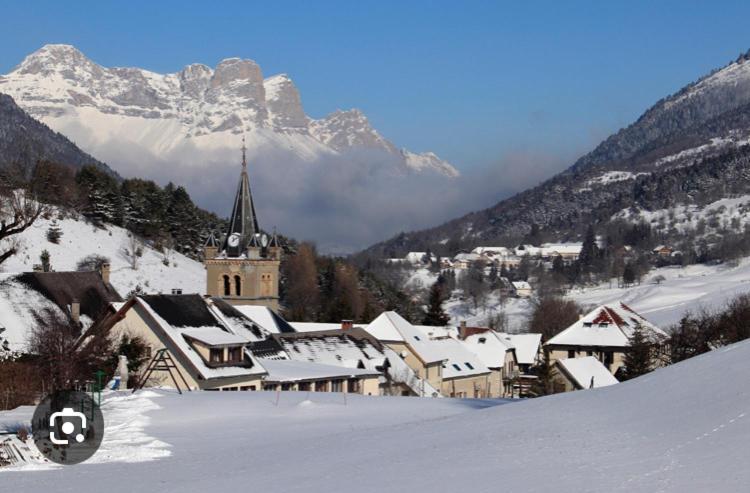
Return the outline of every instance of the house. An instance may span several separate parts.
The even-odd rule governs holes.
[[[672,256],[674,249],[666,245],[659,245],[652,250],[652,253],[657,256],[664,258],[668,258]]]
[[[373,367],[365,368],[330,365],[315,361],[293,361],[277,343],[273,347],[274,337],[296,332],[281,317],[273,315],[261,325],[243,314],[241,306],[233,305],[220,298],[204,298],[198,295],[145,295],[132,298],[126,303],[112,307],[109,314],[92,326],[83,338],[83,344],[93,335],[105,331],[117,337],[127,335],[140,338],[147,344],[149,356],[165,348],[180,375],[175,377],[166,373],[152,374],[145,386],[187,387],[191,389],[212,390],[287,390],[366,393],[372,395],[379,394],[378,386],[381,373]],[[267,316],[269,312],[255,305],[253,315]],[[262,353],[265,347],[265,359],[254,353]]]
[[[540,254],[543,259],[551,260],[559,256],[564,262],[569,263],[578,260],[583,244],[577,241],[576,243],[545,243],[541,245],[541,250]]]
[[[176,368],[185,380],[175,376],[177,383],[166,373],[154,373],[145,386],[181,387],[185,382],[190,389],[216,390],[262,390],[262,379],[268,372],[247,349],[251,338],[233,332],[200,295],[145,295],[132,298],[113,313],[91,328],[84,340],[98,332],[105,331],[116,337],[126,335],[139,338],[146,343],[149,358],[161,349],[166,349]]]
[[[603,387],[618,383],[618,381],[602,363],[596,358],[592,356],[578,358],[568,358],[556,361],[552,378],[553,384],[556,390],[566,392],[574,390],[578,390]]]
[[[444,356],[441,352],[435,351],[433,345],[429,344],[428,336],[417,329],[397,313],[392,311],[385,311],[368,325],[365,330],[379,341],[397,354],[416,374],[418,378],[423,380],[432,388],[440,390],[442,385],[443,360]]]
[[[367,331],[399,356],[415,373],[421,379],[445,396],[458,397],[488,397],[491,390],[491,372],[462,342],[450,336],[456,332],[447,328],[427,326],[414,326],[394,312],[384,312],[366,327]]]
[[[441,388],[442,395],[459,398],[482,398],[497,397],[501,395],[500,387],[491,387],[492,371],[472,352],[460,341],[449,337],[443,337],[435,339],[430,339],[427,344],[432,347],[429,348],[442,359]]]
[[[522,333],[516,334],[498,333],[498,337],[514,348],[517,368],[517,376],[515,383],[514,395],[522,397],[530,395],[533,386],[538,378],[534,369],[541,363],[541,334],[533,333]]]
[[[454,267],[454,265],[453,260],[449,257],[441,257],[439,258],[440,268],[443,269],[450,269]]]
[[[396,353],[384,346],[376,339],[362,328],[354,327],[343,329],[338,325],[334,329],[272,335],[271,340],[253,345],[253,353],[263,359],[281,359],[285,358],[296,361],[312,362],[330,366],[339,366],[351,369],[370,370],[369,377],[363,384],[368,395],[422,395],[422,387],[413,371],[404,371],[405,364],[399,364],[401,359]],[[271,341],[277,346],[270,352]]]
[[[470,268],[473,263],[482,260],[482,256],[478,254],[474,253],[459,253],[454,256],[453,263],[454,268],[459,269],[466,269]]]
[[[516,297],[521,298],[528,298],[532,296],[533,292],[531,285],[526,281],[513,281],[511,284],[513,288],[513,293]]]
[[[404,258],[405,261],[413,265],[427,265],[437,261],[436,257],[428,252],[408,252]]]
[[[8,341],[10,348],[14,351],[25,352],[30,337],[39,324],[39,320],[51,317],[73,324],[84,330],[88,329],[108,308],[111,303],[122,302],[121,297],[109,282],[109,265],[105,263],[100,271],[76,272],[34,272],[6,275],[0,278],[0,327],[6,328],[3,335]]]
[[[515,384],[519,376],[516,352],[510,341],[499,333],[487,328],[481,331],[474,327],[474,330],[467,331],[462,339],[464,346],[470,351],[492,372],[487,395],[494,397],[513,397],[517,395]]]
[[[599,306],[582,317],[569,327],[550,339],[544,346],[549,354],[550,364],[554,364],[558,360],[595,356],[614,375],[623,365],[623,358],[629,344],[629,338],[637,326],[641,327],[646,336],[658,342],[666,338],[668,334],[647,320],[622,302]]]

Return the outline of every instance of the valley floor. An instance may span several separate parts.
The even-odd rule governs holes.
[[[147,391],[134,396],[119,394],[109,398],[104,409],[110,435],[92,463],[35,471],[5,471],[0,474],[2,486],[9,491],[101,491],[104,484],[109,493],[137,491],[195,492],[236,490],[327,492],[468,491],[477,492],[516,491],[731,492],[744,490],[750,482],[750,470],[744,464],[750,432],[750,392],[738,376],[746,374],[750,364],[750,340],[709,353],[622,384],[496,406],[500,402],[442,399],[349,396],[345,403],[341,394],[283,393],[276,407],[273,393],[220,393],[198,392],[182,395]],[[152,456],[116,452],[118,446],[138,450],[126,440],[128,425],[138,443],[145,443]]]

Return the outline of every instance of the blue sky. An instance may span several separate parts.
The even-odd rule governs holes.
[[[750,46],[746,25],[750,14],[749,2],[730,2],[721,6],[707,2],[390,2],[330,1],[308,2],[129,2],[3,2],[0,35],[0,71],[5,73],[29,53],[47,43],[70,43],[104,66],[138,66],[161,72],[176,71],[188,63],[201,62],[213,66],[223,58],[235,56],[255,59],[267,75],[286,71],[299,86],[307,113],[317,118],[338,108],[361,107],[378,130],[397,144],[416,151],[432,150],[464,170],[503,162],[504,156],[529,153],[569,160],[588,150],[612,132],[634,120],[651,104],[705,73],[728,62]]]

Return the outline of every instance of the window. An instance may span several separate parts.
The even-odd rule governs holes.
[[[240,362],[243,360],[242,353],[242,348],[243,347],[240,346],[236,347],[232,347],[228,348],[228,361],[233,362]]]
[[[210,350],[210,362],[213,363],[222,363],[224,359],[223,356],[223,349],[221,348],[213,348],[211,349]]]
[[[266,274],[261,274],[261,290],[260,295],[263,297],[268,297],[272,295],[272,274],[268,273],[264,273]]]
[[[584,322],[583,326],[586,327],[592,327],[593,324],[590,322]]]
[[[343,388],[343,382],[340,380],[332,380],[331,385],[331,391],[334,392],[342,392]]]
[[[568,358],[575,358],[575,351],[573,350],[568,350]]]
[[[149,359],[152,357],[152,349],[150,345],[145,347],[145,357]]]
[[[223,288],[224,296],[230,296],[231,294],[231,290],[230,279],[228,275],[224,275],[223,278]]]
[[[475,369],[474,368],[469,362],[465,362],[465,365],[471,370]]]
[[[242,293],[241,288],[241,279],[239,275],[235,275],[234,277],[235,289],[235,295],[240,297]]]
[[[311,387],[310,382],[300,382],[298,385],[298,390],[301,391],[310,391],[311,389]]]
[[[602,328],[606,328],[608,325],[608,323],[606,322],[601,322],[603,323],[599,323],[599,327]]]
[[[459,364],[452,364],[452,365],[456,371],[461,371],[461,368],[457,365]]]
[[[482,344],[486,343],[486,338],[484,337],[482,337],[478,339],[478,341],[481,345]]]
[[[414,336],[414,339],[418,341],[419,341],[421,340],[419,336]]]
[[[360,383],[358,379],[352,379],[348,380],[348,392],[351,393],[359,393],[360,391]]]
[[[257,388],[253,385],[251,386],[244,386],[240,387],[240,390],[243,391],[255,391],[256,389]]]

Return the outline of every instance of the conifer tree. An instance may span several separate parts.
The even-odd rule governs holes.
[[[50,253],[45,248],[40,255],[40,259],[43,272],[51,272]]]
[[[56,219],[53,219],[47,232],[46,235],[47,240],[55,244],[59,244],[60,240],[62,236],[62,231]]]
[[[651,371],[653,367],[653,343],[649,340],[640,324],[638,324],[628,338],[629,345],[627,350],[623,359],[624,366],[623,379],[631,379],[645,374]]]
[[[444,326],[448,324],[450,320],[449,315],[445,313],[443,306],[444,300],[443,289],[445,284],[442,280],[442,276],[440,276],[436,282],[431,286],[428,303],[428,309],[423,321],[423,325],[434,326]]]

